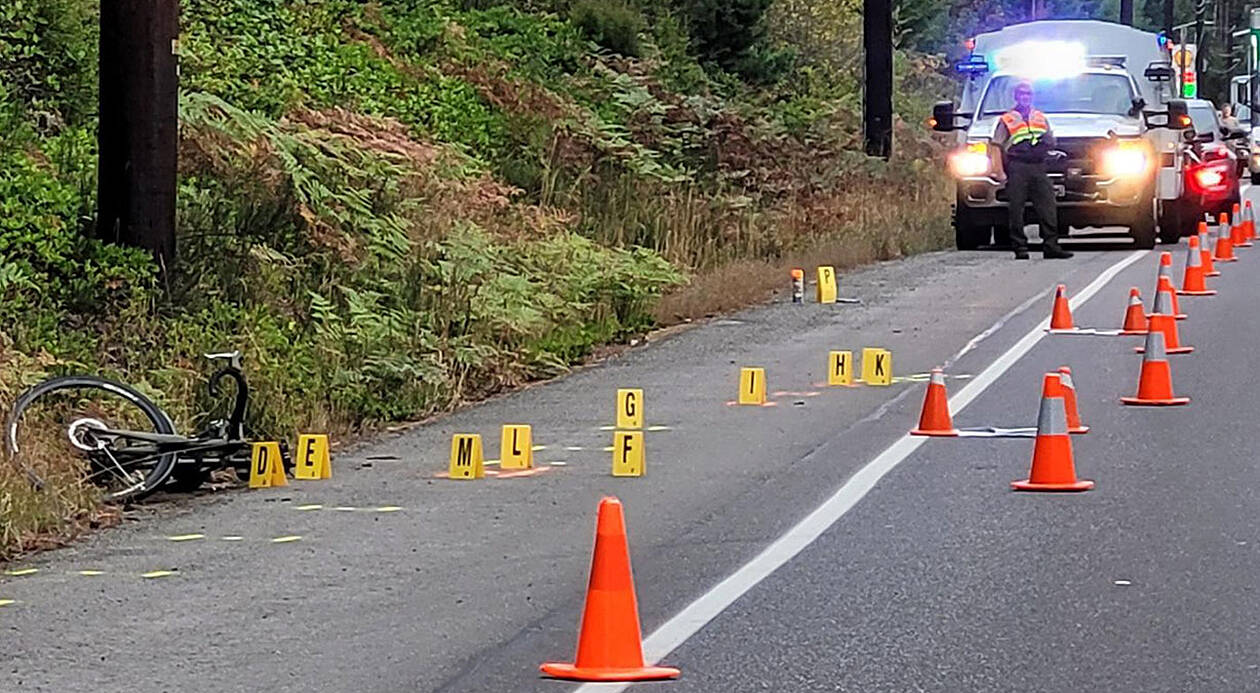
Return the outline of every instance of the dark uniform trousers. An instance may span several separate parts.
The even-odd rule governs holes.
[[[1033,163],[1011,160],[1006,165],[1007,181],[1005,187],[1007,192],[1009,209],[1009,234],[1012,246],[1015,250],[1027,248],[1028,240],[1024,231],[1025,223],[1025,206],[1030,200],[1039,218],[1040,235],[1044,245],[1054,246],[1058,241],[1057,207],[1054,190],[1048,175],[1045,163]]]

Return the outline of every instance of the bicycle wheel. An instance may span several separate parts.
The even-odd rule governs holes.
[[[43,488],[49,480],[70,481],[77,476],[99,487],[107,500],[115,502],[137,500],[155,491],[170,475],[176,461],[174,453],[161,451],[155,443],[141,438],[144,434],[175,435],[175,428],[169,417],[153,402],[129,386],[95,376],[64,376],[50,379],[35,386],[17,398],[6,422],[5,443],[11,462],[19,467],[37,488]]]

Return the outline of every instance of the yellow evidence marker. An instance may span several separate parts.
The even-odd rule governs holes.
[[[862,354],[862,381],[869,385],[888,386],[892,381],[892,355],[890,351],[878,348],[864,348]]]
[[[837,302],[838,290],[834,266],[819,266],[817,269],[817,285],[816,290],[817,302],[821,304],[833,304]]]
[[[643,407],[643,389],[618,389],[617,395],[616,429],[642,429],[644,420]]]
[[[763,405],[766,401],[766,380],[764,368],[741,368],[740,385],[738,403],[742,405]]]
[[[502,425],[501,434],[501,458],[500,469],[528,469],[533,468],[534,464],[532,440],[532,428],[528,425]]]
[[[616,477],[639,477],[644,475],[645,468],[644,434],[640,431],[614,431],[612,475]]]
[[[249,488],[267,488],[287,485],[282,457],[280,453],[278,442],[261,442],[252,444]]]
[[[298,439],[294,476],[295,479],[305,479],[314,480],[331,478],[331,471],[328,436],[323,434],[301,434]]]
[[[485,477],[481,436],[477,434],[455,434],[452,439],[449,469],[449,478],[454,479],[480,479]]]
[[[852,351],[830,351],[828,362],[828,384],[835,386],[845,386],[853,384],[852,361]]]

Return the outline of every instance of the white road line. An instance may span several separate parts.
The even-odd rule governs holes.
[[[858,471],[825,502],[766,548],[757,556],[691,603],[648,636],[643,643],[645,659],[651,663],[658,662],[689,639],[739,598],[802,551],[848,512],[887,474],[922,445],[926,439],[907,435],[900,438]],[[1049,318],[1041,322],[948,400],[951,412],[957,413],[973,401],[1046,336]],[[1147,255],[1150,251],[1135,251],[1107,269],[1068,301],[1074,309],[1084,304],[1124,269]],[[578,686],[576,693],[624,691],[629,684],[592,684]]]

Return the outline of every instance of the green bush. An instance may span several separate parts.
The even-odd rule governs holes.
[[[92,3],[85,0],[8,0],[0,6],[0,84],[34,116],[40,130],[56,130],[62,125],[83,125],[95,111],[97,44],[97,17]]]
[[[749,52],[766,37],[765,15],[773,0],[678,0],[686,8],[693,47],[703,61],[713,63],[729,71],[736,72],[745,67]]]
[[[642,53],[638,35],[643,28],[643,16],[637,9],[623,0],[577,0],[571,7],[569,13],[570,20],[588,38],[608,50],[625,56],[636,57]]]

